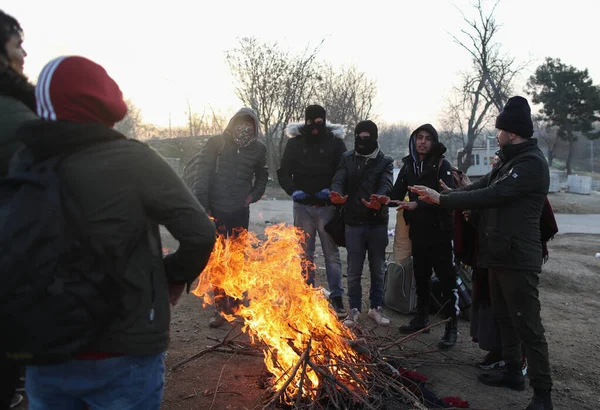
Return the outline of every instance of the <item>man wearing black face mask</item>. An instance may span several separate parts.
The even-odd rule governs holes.
[[[304,250],[306,259],[312,262],[314,257],[316,236],[318,232],[324,256],[327,279],[330,292],[330,302],[339,317],[345,317],[346,313],[343,304],[342,269],[338,246],[334,242],[330,235],[325,231],[325,226],[334,216],[336,211],[329,201],[330,185],[342,155],[347,150],[343,140],[345,133],[344,126],[326,123],[326,110],[317,104],[306,107],[304,124],[291,124],[285,129],[290,139],[286,145],[278,175],[280,185],[293,199],[294,225],[302,229],[306,236]],[[306,267],[304,274],[308,284],[314,286],[315,282],[314,267]]]
[[[344,154],[332,183],[330,197],[333,204],[344,205],[343,211],[344,221],[346,225],[345,236],[348,265],[348,293],[350,310],[344,324],[350,327],[356,324],[359,318],[362,306],[362,292],[361,279],[365,258],[368,252],[369,265],[371,276],[370,305],[368,316],[380,326],[389,326],[390,320],[383,315],[384,275],[385,251],[388,244],[387,228],[388,224],[388,207],[370,199],[372,195],[386,196],[391,193],[393,182],[393,158],[383,155],[378,146],[378,128],[372,121],[362,121],[355,127],[355,149]]]
[[[199,201],[214,219],[218,234],[226,237],[235,236],[242,230],[247,230],[249,226],[250,205],[258,201],[264,194],[268,178],[266,146],[258,140],[259,132],[259,122],[254,110],[244,107],[232,117],[223,134],[210,138],[202,151],[189,161],[184,171],[183,178]],[[214,289],[217,310],[208,324],[212,327],[221,327],[226,320],[220,315],[220,311],[230,314],[237,303],[220,289]]]
[[[439,180],[443,180],[448,187],[453,188],[452,167],[443,155],[447,148],[439,141],[437,132],[431,124],[423,124],[412,133],[409,143],[410,154],[402,160],[404,164],[397,179],[390,197],[376,197],[379,203],[403,207],[405,218],[409,225],[409,236],[412,242],[413,265],[416,280],[417,306],[417,315],[409,324],[400,326],[401,333],[411,333],[419,331],[428,326],[431,285],[432,267],[440,281],[443,291],[445,316],[450,317],[444,335],[438,344],[440,348],[451,348],[455,344],[457,337],[457,326],[458,300],[456,290],[456,272],[453,265],[452,243],[453,221],[451,214],[446,210],[418,200],[418,195],[409,192],[410,202],[403,202],[409,186],[422,185],[441,191]]]

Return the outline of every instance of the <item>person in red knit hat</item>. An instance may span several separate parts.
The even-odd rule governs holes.
[[[206,265],[215,241],[215,227],[203,208],[168,163],[147,145],[128,139],[112,127],[128,113],[120,88],[101,66],[83,57],[70,56],[53,59],[42,70],[35,89],[38,115],[43,119],[26,123],[19,130],[19,136],[27,148],[14,162],[17,169],[66,153],[70,153],[60,164],[58,171],[60,180],[79,207],[89,235],[115,266],[120,266],[114,291],[120,306],[96,339],[75,353],[74,359],[57,364],[27,367],[26,384],[30,410],[69,409],[160,409],[164,385],[165,355],[169,339],[170,305],[176,304],[185,287],[190,285]],[[164,225],[179,242],[179,249],[163,259],[159,225]],[[60,332],[64,329],[45,329]]]

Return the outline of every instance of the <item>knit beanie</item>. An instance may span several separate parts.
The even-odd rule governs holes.
[[[90,60],[77,56],[66,56],[57,58],[48,63],[43,69],[38,79],[36,87],[37,113],[42,118],[55,121],[59,120],[80,123],[101,123],[111,127],[117,122],[123,119],[127,113],[128,109],[119,86],[107,73],[104,68]]]
[[[524,138],[532,138],[534,131],[531,115],[531,110],[527,100],[524,97],[516,96],[509,99],[503,109],[497,117],[495,125],[496,128],[504,131],[516,134]]]

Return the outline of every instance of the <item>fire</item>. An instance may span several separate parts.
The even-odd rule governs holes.
[[[199,277],[199,283],[193,293],[204,300],[205,304],[214,302],[208,292],[214,287],[222,288],[230,296],[247,301],[238,308],[235,314],[243,319],[243,330],[249,334],[253,343],[264,345],[265,365],[274,376],[274,390],[280,390],[292,375],[291,369],[298,363],[301,355],[310,346],[309,358],[312,363],[321,366],[328,366],[337,379],[345,383],[359,394],[364,393],[343,368],[336,366],[342,363],[362,363],[361,358],[347,343],[355,337],[338,319],[321,291],[307,286],[302,275],[302,266],[308,262],[302,259],[302,233],[299,229],[281,224],[265,228],[265,240],[260,240],[255,233],[244,231],[238,238],[224,240],[221,236],[216,243],[208,265]],[[301,370],[297,372],[285,390],[284,401],[291,402],[299,394],[303,397],[314,397],[319,385],[319,375],[307,365],[300,392]]]

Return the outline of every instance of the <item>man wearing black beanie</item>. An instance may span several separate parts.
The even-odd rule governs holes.
[[[342,266],[338,247],[324,227],[335,215],[337,209],[329,202],[330,185],[342,155],[347,150],[344,143],[345,127],[335,124],[326,124],[326,110],[320,105],[311,105],[305,108],[305,122],[300,124],[289,124],[286,130],[289,140],[286,145],[278,174],[279,184],[291,197],[294,202],[293,207],[294,225],[302,230],[306,236],[303,246],[306,260],[313,262],[316,237],[318,232],[325,261],[326,273],[330,294],[330,302],[340,319],[345,317],[347,313],[343,305]],[[303,271],[309,285],[315,285],[315,264],[308,264]]]
[[[549,187],[549,167],[534,137],[530,106],[525,98],[517,96],[509,99],[496,121],[499,161],[489,174],[469,186],[440,194],[424,186],[415,186],[411,188],[423,200],[437,204],[443,208],[480,209],[480,218],[478,229],[479,266],[489,268],[489,276],[492,307],[500,328],[503,358],[507,368],[501,373],[479,375],[479,380],[484,384],[520,390],[525,389],[525,382],[521,370],[521,343],[528,361],[528,375],[535,394],[526,410],[553,410],[551,392],[552,384],[547,345],[541,320],[538,292],[539,275],[543,261],[540,220]]]
[[[362,306],[362,292],[361,279],[365,258],[368,252],[369,267],[371,279],[368,317],[381,326],[388,326],[390,322],[383,312],[385,250],[388,244],[387,228],[389,217],[388,207],[370,199],[372,195],[389,195],[393,184],[393,159],[383,154],[378,146],[378,130],[376,124],[369,120],[359,122],[355,129],[355,137],[354,150],[348,151],[343,155],[331,186],[331,200],[334,204],[343,205],[343,217],[346,225],[345,236],[347,255],[348,296],[350,309],[344,324],[348,326],[354,326],[359,319]]]

